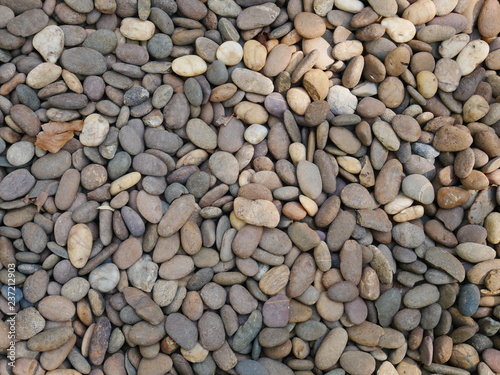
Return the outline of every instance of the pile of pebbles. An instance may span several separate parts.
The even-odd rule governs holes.
[[[32,375],[192,375],[232,374],[245,375],[493,374],[500,372],[500,191],[496,187],[500,182],[500,3],[493,0],[0,0],[0,283],[0,375]],[[9,302],[15,301],[15,368],[9,362]],[[9,295],[8,285],[16,284],[16,296]],[[8,273],[12,263],[16,269],[13,282]]]

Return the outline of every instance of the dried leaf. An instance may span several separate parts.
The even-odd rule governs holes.
[[[46,123],[42,125],[43,132],[40,132],[37,136],[37,140],[34,145],[37,146],[52,153],[57,153],[74,135],[74,131],[81,131],[83,128],[83,120],[78,120],[67,123],[55,122]]]
[[[42,191],[37,197],[34,202],[35,206],[37,207],[37,211],[40,212],[40,211],[48,197],[49,196],[47,192],[46,191]]]
[[[73,131],[62,132],[64,133],[55,134],[40,132],[37,136],[37,140],[34,145],[37,146],[44,150],[46,150],[52,153],[56,153],[74,136]]]
[[[225,126],[231,121],[234,116],[235,115],[229,115],[231,116],[226,116],[220,117],[220,118],[216,120],[216,124],[220,126]]]

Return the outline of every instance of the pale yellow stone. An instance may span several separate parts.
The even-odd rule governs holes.
[[[361,164],[358,159],[355,158],[350,156],[339,156],[336,158],[339,165],[341,167],[348,172],[354,174],[359,174],[362,168]]]
[[[290,157],[295,166],[297,164],[302,160],[306,160],[306,149],[305,145],[299,142],[295,142],[291,144],[290,143],[289,150]]]
[[[231,226],[239,231],[240,230],[246,225],[246,222],[240,219],[235,215],[234,211],[233,210],[230,214],[229,218],[230,220]]]
[[[463,110],[463,117],[464,121],[469,123],[478,121],[482,118],[488,113],[489,109],[489,105],[482,95],[473,95],[464,103]]]
[[[420,205],[416,205],[418,206],[413,206],[402,210],[402,211],[397,214],[393,216],[393,220],[397,222],[405,222],[413,220],[420,218],[424,215],[424,207]]]
[[[416,77],[417,85],[417,90],[424,98],[428,99],[433,97],[437,93],[438,87],[438,81],[435,75],[429,71],[425,70],[419,72]]]
[[[394,42],[399,43],[404,43],[409,41],[413,39],[416,33],[415,25],[411,22],[405,19],[397,17],[391,17],[385,18],[381,21],[382,26],[386,28],[387,33]]]
[[[409,207],[413,204],[413,199],[410,198],[405,195],[400,193],[393,201],[389,203],[384,206],[384,210],[387,214],[394,215]]]
[[[26,84],[32,88],[39,89],[44,87],[51,83],[55,82],[60,76],[63,68],[53,63],[47,62],[38,65],[29,72],[26,78]]]
[[[236,217],[251,225],[273,228],[277,226],[280,219],[280,215],[275,205],[270,201],[261,199],[251,200],[241,197],[237,197],[234,201],[234,210]]]
[[[292,110],[299,115],[304,115],[308,107],[311,102],[311,99],[307,93],[305,89],[299,87],[295,87],[287,90],[286,96],[287,102]]]
[[[243,47],[243,59],[244,63],[248,68],[252,70],[257,71],[261,70],[265,65],[267,57],[267,51],[266,47],[257,41],[252,39],[246,42]]]
[[[453,36],[453,37],[442,42],[441,43],[438,49],[440,55],[445,58],[453,58],[458,55],[463,48],[468,44],[470,40],[470,35],[463,33]]]
[[[318,206],[315,201],[308,197],[304,195],[299,195],[299,201],[308,214],[309,216],[313,217],[318,211]]]
[[[180,350],[183,357],[188,361],[192,363],[196,363],[203,362],[206,358],[208,355],[209,351],[204,348],[198,343],[196,343],[194,347],[192,349],[188,350],[181,348]]]
[[[88,226],[84,224],[76,224],[70,230],[68,239],[67,244],[68,252],[68,256],[71,263],[75,268],[80,268],[84,267],[88,260],[92,250],[92,244],[93,242],[92,233]]]
[[[150,21],[146,20],[142,20],[138,18],[129,17],[123,19],[121,23],[120,30],[121,34],[126,38],[133,40],[142,41],[146,41],[150,39],[154,35],[155,29],[155,25]]]
[[[216,52],[216,58],[221,61],[228,66],[232,66],[238,64],[242,60],[243,56],[243,49],[240,44],[234,41],[226,41],[219,46]]]
[[[234,112],[242,122],[249,124],[263,124],[267,122],[268,118],[268,113],[264,107],[258,104],[249,102],[248,101],[244,101],[237,104],[234,108]]]
[[[486,217],[485,222],[485,227],[487,231],[488,235],[488,242],[489,242],[496,245],[496,244],[500,243],[500,213],[498,212],[492,212]]]
[[[477,66],[483,62],[487,57],[489,53],[489,44],[482,40],[473,40],[466,45],[457,56],[456,60],[460,68],[463,77],[473,72]]]
[[[83,93],[83,85],[75,74],[63,68],[62,73],[62,77],[64,81],[70,90],[74,92],[79,94]]]
[[[172,63],[172,70],[177,74],[184,77],[190,77],[198,75],[205,73],[207,69],[207,65],[205,61],[200,57],[196,55],[186,55],[175,59]]]
[[[122,191],[126,190],[133,186],[139,182],[141,178],[141,174],[138,172],[131,172],[119,178],[111,183],[110,189],[110,193],[111,195],[115,195],[121,192]]]
[[[176,169],[180,168],[181,167],[191,165],[195,165],[197,166],[201,164],[208,159],[209,155],[208,154],[205,150],[201,149],[197,149],[192,151],[191,151],[179,159],[177,163],[176,164]]]

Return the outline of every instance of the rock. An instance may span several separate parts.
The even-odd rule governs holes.
[[[190,350],[194,347],[197,342],[198,338],[198,330],[195,324],[183,315],[178,313],[173,313],[168,316],[165,325],[165,329],[167,334],[180,346],[186,350]]]
[[[269,25],[279,16],[280,10],[275,4],[271,3],[264,3],[266,4],[257,5],[246,8],[237,16],[236,23],[237,27],[241,30],[249,30]]]
[[[403,18],[395,17],[384,18],[381,22],[381,25],[385,27],[387,33],[394,42],[399,43],[404,43],[412,40],[416,33],[416,29],[414,24],[408,20]]]
[[[316,14],[308,12],[302,12],[297,14],[293,20],[295,28],[298,34],[305,38],[313,39],[322,36],[326,30],[325,22]]]
[[[432,304],[438,301],[440,295],[437,287],[431,284],[422,284],[413,288],[406,293],[403,299],[404,305],[409,308],[421,308]]]
[[[479,306],[480,293],[479,289],[476,285],[472,284],[466,284],[461,287],[458,298],[458,306],[460,313],[464,316],[472,316],[477,310]]]
[[[331,110],[335,115],[354,114],[357,106],[357,99],[347,88],[337,85],[330,88],[327,98],[327,100],[330,105]]]
[[[499,372],[500,368],[500,351],[497,350],[492,348],[488,348],[482,353],[482,357],[485,362],[490,368],[491,370],[495,372]]]
[[[115,264],[111,263],[106,263],[91,271],[89,275],[89,282],[92,288],[102,293],[107,293],[113,290],[117,286],[120,279],[120,272],[118,268]]]
[[[155,29],[155,25],[151,21],[130,17],[126,17],[121,22],[120,31],[123,36],[127,38],[132,40],[145,41],[149,40],[154,35]]]
[[[456,248],[456,254],[461,258],[469,262],[474,263],[478,263],[489,260],[495,258],[496,254],[495,250],[489,246],[471,242],[467,242],[458,244]]]
[[[61,56],[60,61],[63,67],[72,73],[84,75],[88,76],[101,75],[107,70],[107,67],[105,59],[103,55],[97,51],[86,47],[76,47],[74,48],[64,50]]]
[[[199,75],[205,73],[207,69],[207,65],[204,60],[200,57],[196,55],[186,55],[175,59],[172,63],[172,70],[177,74],[181,76],[188,77]]]
[[[458,65],[463,77],[473,72],[479,64],[480,64],[487,58],[489,51],[489,47],[487,43],[481,40],[475,40],[470,42],[461,50],[456,59]]]
[[[92,233],[86,224],[75,224],[71,229],[69,233],[68,242],[68,255],[70,260],[72,264],[75,268],[83,268],[87,262],[90,256],[92,249]]]
[[[425,254],[425,260],[429,263],[436,268],[444,271],[454,278],[460,282],[464,281],[465,275],[465,271],[462,265],[458,259],[448,252],[444,250],[437,247],[430,247]]]
[[[234,200],[234,212],[237,217],[247,223],[252,225],[273,228],[277,226],[279,221],[279,214],[273,203],[262,199],[251,200],[239,197]]]
[[[0,198],[6,201],[14,200],[15,199],[26,195],[31,189],[35,184],[35,179],[28,170],[24,169],[17,169],[4,177],[0,182]]]
[[[347,372],[351,374],[361,375],[365,375],[372,374],[375,370],[376,362],[374,358],[368,353],[359,351],[349,351],[342,354],[339,362],[343,369]]]
[[[159,306],[155,304],[153,300],[147,295],[143,292],[136,288],[130,287],[126,287],[123,291],[124,297],[127,302],[135,311],[138,316],[142,318],[149,323],[155,325],[159,324],[163,321],[164,317],[163,313]]]
[[[289,298],[283,295],[279,294],[275,296],[268,299],[264,304],[262,310],[263,320],[265,325],[269,327],[285,327],[288,323],[290,312],[290,302]]]
[[[272,81],[268,78],[262,74],[248,69],[237,68],[232,71],[231,77],[234,83],[241,89],[246,92],[254,93],[263,95],[267,95],[271,93],[274,89],[274,85]]]
[[[429,180],[425,176],[417,174],[412,174],[404,178],[402,182],[402,189],[404,194],[409,197],[423,204],[431,204],[434,200],[434,189]]]
[[[51,25],[46,27],[35,35],[33,39],[33,46],[41,55],[47,62],[52,63],[56,63],[63,51],[64,45],[64,35],[63,30],[59,27],[55,25]]]

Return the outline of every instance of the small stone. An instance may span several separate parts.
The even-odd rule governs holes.
[[[175,59],[172,63],[172,70],[177,74],[181,76],[188,77],[199,75],[205,73],[207,69],[207,65],[204,60],[200,57],[196,55],[187,55]]]
[[[41,55],[47,62],[52,63],[56,63],[63,51],[64,45],[64,34],[63,30],[59,27],[55,25],[49,25],[35,35],[33,39],[33,46]]]
[[[145,41],[149,40],[154,34],[155,30],[155,26],[152,22],[147,20],[143,20],[136,18],[129,17],[123,19],[121,23],[120,30],[123,36],[127,38],[132,40]]]
[[[247,223],[252,225],[273,228],[277,226],[279,221],[279,214],[273,203],[262,199],[251,200],[239,197],[234,200],[234,212],[237,217]]]
[[[82,268],[87,262],[90,256],[92,249],[92,233],[86,224],[77,224],[72,227],[69,233],[68,242],[68,255],[70,260],[72,264],[75,268]]]

